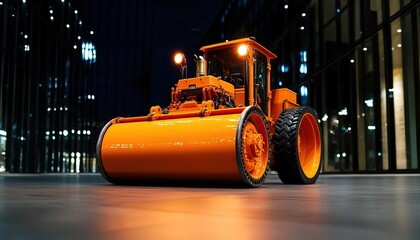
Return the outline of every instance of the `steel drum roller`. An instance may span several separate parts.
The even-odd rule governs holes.
[[[242,113],[201,117],[182,118],[153,121],[145,121],[122,123],[113,120],[105,126],[101,134],[97,147],[101,171],[105,178],[112,182],[137,181],[141,182],[184,181],[189,183],[206,182],[219,182],[236,184],[241,183],[248,183],[250,176],[254,182],[266,177],[269,154],[269,142],[267,124],[260,110],[255,107],[248,107]]]

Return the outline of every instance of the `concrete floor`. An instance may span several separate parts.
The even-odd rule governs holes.
[[[321,175],[316,185],[283,185],[274,174],[270,178],[262,187],[254,189],[181,186],[114,186],[103,180],[101,176],[96,174],[43,174],[39,175],[7,174],[0,174],[0,239],[201,239],[378,239],[420,239],[420,175]]]

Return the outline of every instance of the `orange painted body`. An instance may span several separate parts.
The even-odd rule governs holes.
[[[239,183],[240,179],[235,157],[235,139],[240,113],[236,114],[221,115],[210,117],[193,117],[154,121],[135,122],[112,124],[107,130],[102,143],[102,164],[110,178],[117,179],[127,179],[158,180],[164,178],[182,180],[203,180],[207,181],[217,179]]]
[[[282,88],[280,89],[276,89],[272,90],[272,94],[271,107],[272,118],[276,120],[282,112],[286,109],[295,107],[300,106],[297,104],[297,100],[296,93],[286,88]]]
[[[232,82],[222,80],[222,77],[209,75],[202,76],[197,72],[197,77],[181,79],[171,91],[171,102],[168,107],[152,106],[147,116],[113,119],[102,130],[97,144],[98,164],[102,175],[112,183],[137,181],[141,182],[180,181],[192,183],[199,182],[216,182],[237,184],[246,183],[251,186],[258,186],[264,181],[269,170],[269,166],[273,166],[271,138],[279,115],[286,109],[297,107],[296,94],[288,89],[270,90],[270,60],[275,58],[275,55],[251,39],[247,38],[200,48],[205,54],[216,52],[215,57],[226,57],[216,51],[236,48],[243,43],[248,49],[243,58],[247,60],[235,70],[246,69],[247,78],[237,73],[232,73]],[[298,136],[309,140],[299,140],[300,150],[305,166],[311,166],[311,154],[320,154],[319,130],[315,119],[309,118],[304,123],[304,131]],[[266,58],[266,86],[257,85],[258,79],[254,80],[255,51]],[[261,99],[266,99],[266,107],[260,108]],[[316,175],[310,167],[306,167],[310,176]],[[305,150],[305,143],[315,149]],[[265,92],[256,92],[262,86]],[[317,166],[321,163],[315,161],[313,165]],[[233,60],[241,62],[240,57]]]

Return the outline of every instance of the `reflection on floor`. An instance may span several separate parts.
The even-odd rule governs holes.
[[[198,239],[351,239],[363,237],[363,239],[416,239],[420,234],[420,175],[321,175],[316,185],[283,185],[274,174],[261,188],[253,189],[200,186],[116,186],[108,183],[98,174],[43,174],[39,175],[7,174],[0,174],[0,234],[2,239]]]

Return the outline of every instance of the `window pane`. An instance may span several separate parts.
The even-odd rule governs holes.
[[[379,76],[380,84],[379,82],[380,92],[380,115],[381,133],[382,151],[377,154],[382,156],[382,170],[389,170],[389,162],[388,145],[387,110],[387,102],[388,92],[386,88],[385,80],[385,63],[384,42],[383,31],[378,32],[378,39],[379,61]]]
[[[347,9],[340,14],[340,19],[341,29],[340,27],[341,33],[341,42],[344,43],[350,43],[350,39],[349,32],[350,31],[349,18],[348,10]]]
[[[349,56],[335,66],[330,68],[323,74],[322,93],[322,112],[318,113],[321,120],[321,128],[324,146],[324,171],[329,172],[341,171],[346,172],[353,171],[354,161],[353,137],[354,127],[352,124],[352,116],[354,116],[354,110],[351,104],[351,83],[354,83],[356,75],[352,63]]]
[[[398,109],[404,107],[406,151],[406,164],[402,162],[400,167],[399,165],[400,159],[397,158],[397,167],[404,169],[413,169],[418,168],[418,164],[417,133],[416,135],[417,127],[416,112],[419,107],[418,103],[416,100],[416,91],[415,87],[418,80],[416,76],[416,71],[418,71],[418,57],[413,56],[413,50],[417,47],[413,37],[413,32],[414,28],[411,14],[408,14],[395,21],[391,26],[392,36],[393,56],[397,56],[395,60],[401,62],[394,62],[394,72],[398,73],[398,69],[402,69],[402,77],[403,91],[401,91],[402,96],[397,97],[403,98],[405,102],[404,106],[395,107],[395,112],[402,110]],[[394,73],[394,81],[398,81],[398,76],[397,78]],[[396,132],[399,129],[396,121]],[[400,120],[399,124],[404,123]],[[399,154],[404,154],[404,152],[400,152]]]
[[[396,151],[397,169],[407,169],[406,144],[406,139],[405,126],[406,122],[405,115],[404,90],[404,74],[402,64],[402,54],[401,23],[399,19],[392,23],[391,28],[392,51],[393,69],[392,73],[393,81],[393,88],[388,90],[393,98],[394,104],[395,131]]]
[[[370,0],[370,5],[371,11],[375,13],[376,17],[376,23],[379,24],[382,22],[382,1],[374,0]],[[394,2],[396,2],[395,0]]]
[[[358,153],[358,162],[359,170],[376,171],[384,169],[384,158],[388,157],[383,155],[386,150],[387,126],[385,121],[386,117],[386,98],[381,94],[385,85],[384,72],[384,64],[382,56],[383,52],[383,45],[382,30],[379,34],[372,37],[356,49],[356,57],[355,61],[357,76],[356,85],[357,93],[357,121]]]
[[[393,0],[391,1],[384,1],[388,3],[389,3],[390,15],[391,16],[397,12],[403,7],[412,1],[414,0]]]
[[[324,21],[324,25],[325,24],[333,18],[336,14],[336,0],[327,0],[323,1]]]

